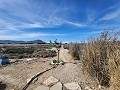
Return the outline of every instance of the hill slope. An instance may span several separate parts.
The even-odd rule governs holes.
[[[40,44],[44,44],[47,43],[41,40],[26,41],[21,41],[9,40],[0,40],[0,44],[34,44],[35,43]]]

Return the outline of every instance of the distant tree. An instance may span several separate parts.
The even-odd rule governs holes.
[[[52,44],[52,42],[53,41],[49,40],[49,43]]]

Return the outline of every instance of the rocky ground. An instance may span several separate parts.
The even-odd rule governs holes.
[[[59,65],[55,68],[47,72],[46,72],[38,77],[36,81],[31,83],[27,89],[28,90],[34,90],[39,86],[47,79],[51,76],[52,76],[58,79],[63,85],[64,83],[77,82],[82,88],[82,90],[85,90],[85,87],[90,87],[94,90],[99,90],[98,88],[98,84],[95,79],[91,78],[87,75],[83,73],[82,69],[82,65],[81,61],[75,60],[74,61],[72,57],[69,53],[68,50],[61,48],[60,53],[60,59],[66,62],[68,62],[67,63],[63,65]],[[0,81],[3,81],[0,84],[0,90],[10,90],[14,89],[15,90],[19,90],[27,83],[27,79],[28,79],[33,76],[37,74],[37,73],[42,71],[50,67],[51,67],[50,63],[52,60],[58,58],[56,57],[52,58],[47,58],[46,60],[44,59],[40,59],[36,61],[25,61],[25,60],[18,63],[15,63],[1,67],[0,70]]]

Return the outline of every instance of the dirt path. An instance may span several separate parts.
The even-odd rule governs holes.
[[[66,62],[74,61],[68,50],[63,48],[63,45],[60,50],[60,59]]]
[[[49,77],[52,76],[60,80],[62,83],[77,82],[81,85],[82,85],[82,87],[86,85],[89,81],[86,80],[85,76],[82,71],[82,63],[79,62],[81,61],[77,61],[73,60],[72,56],[69,54],[68,50],[67,50],[62,47],[60,50],[60,59],[66,62],[78,62],[77,64],[71,63],[67,63],[63,65],[60,65],[56,68],[49,71],[38,77],[38,80],[35,82],[30,84],[30,86],[26,89],[29,90],[33,90],[37,87],[45,80]],[[20,90],[17,88],[19,88],[24,85],[26,84],[28,78],[30,78],[32,76],[36,75],[37,73],[42,71],[52,66],[50,66],[50,61],[58,57],[53,57],[55,58],[52,58],[45,62],[23,62],[16,64],[11,64],[4,67],[0,68],[0,78],[6,83],[10,83],[10,86],[5,89],[6,90],[14,89],[16,90]],[[95,86],[94,81],[91,80],[89,87],[90,85],[91,87]],[[95,88],[94,90],[96,90]]]
[[[64,49],[63,46],[60,48],[60,56],[59,56],[61,61],[62,60],[65,62],[69,62],[74,61],[74,60],[67,49]],[[58,49],[54,48],[51,50],[56,50],[57,53],[57,50]],[[57,58],[59,57],[56,56],[56,57],[53,58],[57,60]]]

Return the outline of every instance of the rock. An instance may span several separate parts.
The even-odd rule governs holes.
[[[55,62],[54,64],[52,60],[50,63],[50,65],[55,65]]]
[[[51,86],[57,83],[58,82],[60,81],[52,76],[50,76],[47,80],[42,83],[47,86]]]
[[[62,90],[62,85],[59,81],[58,83],[51,87],[50,90]]]
[[[89,87],[85,87],[85,90],[93,90]]]
[[[101,89],[101,85],[98,85],[98,88]]]
[[[68,83],[64,84],[63,89],[64,90],[82,90],[78,83],[74,82],[70,83]]]
[[[42,86],[40,86],[33,90],[49,90],[49,87],[41,85]]]

